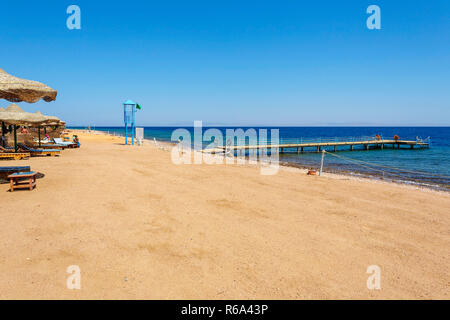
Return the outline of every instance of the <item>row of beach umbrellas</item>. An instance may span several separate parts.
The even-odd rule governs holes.
[[[44,116],[39,110],[35,113],[31,113],[23,111],[17,104],[12,104],[5,109],[0,108],[0,121],[6,124],[20,125],[27,126],[53,126],[65,123],[58,118],[54,116]]]
[[[13,102],[23,102],[34,103],[42,99],[47,102],[54,101],[57,95],[57,91],[42,83],[35,81],[23,79],[13,76],[1,69],[0,70],[0,99],[4,99]],[[17,153],[17,140],[16,129],[18,125],[33,126],[37,126],[40,134],[40,127],[52,126],[64,124],[64,122],[60,121],[57,117],[49,116],[44,116],[41,112],[31,113],[23,111],[20,107],[15,104],[12,104],[5,109],[0,108],[0,122],[14,126],[14,134],[15,150]]]

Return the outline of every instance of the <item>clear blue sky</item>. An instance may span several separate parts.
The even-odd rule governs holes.
[[[17,76],[41,81],[58,90],[58,99],[53,103],[20,104],[25,110],[57,115],[72,125],[122,125],[123,115],[121,102],[132,98],[143,106],[137,117],[138,125],[167,125],[190,124],[197,119],[210,124],[261,125],[379,125],[450,125],[450,0],[418,1],[407,0],[337,1],[133,1],[29,1],[3,1],[0,13],[0,67]],[[75,3],[81,8],[82,30],[68,30],[66,26],[66,8]],[[366,9],[371,3],[381,7],[381,30],[367,30],[366,25]],[[7,102],[0,99],[0,106],[8,106]]]

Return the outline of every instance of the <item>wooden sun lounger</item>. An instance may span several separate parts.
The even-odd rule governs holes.
[[[25,159],[30,157],[30,153],[22,152],[17,152],[17,153],[10,149],[6,149],[0,146],[0,159],[11,159],[18,160]]]
[[[10,159],[19,160],[26,159],[30,157],[30,153],[21,152],[15,153],[8,153],[0,152],[0,159]]]
[[[68,147],[68,146],[56,144],[41,144],[41,146],[37,145],[35,145],[31,148],[38,149],[54,149],[63,150]]]
[[[11,174],[18,172],[26,172],[30,171],[30,166],[9,166],[7,167],[0,167],[0,183],[5,182],[7,181],[7,177]]]
[[[23,144],[18,144],[20,148],[26,151],[27,152],[29,152],[32,157],[35,156],[55,156],[60,155],[60,150],[52,149],[34,149],[27,146]]]
[[[10,174],[17,172],[21,172],[30,171],[30,166],[10,166],[6,167],[0,167],[0,173],[5,173],[9,175]]]
[[[55,144],[62,145],[63,145],[68,148],[77,148],[78,146],[77,144],[69,141],[64,141],[60,138],[54,138],[53,140]]]

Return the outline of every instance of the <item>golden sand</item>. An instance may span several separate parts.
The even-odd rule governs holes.
[[[63,151],[60,158],[34,158],[24,161],[1,161],[0,166],[30,165],[32,169],[45,174],[33,191],[8,192],[9,184],[0,184],[0,298],[77,299],[257,299],[426,298],[449,298],[450,198],[448,194],[409,188],[400,185],[352,179],[341,176],[308,176],[300,169],[282,169],[274,176],[262,176],[257,166],[241,165],[173,165],[169,153],[150,144],[140,147],[123,146],[123,139],[104,135],[79,134],[83,148]],[[69,290],[66,286],[66,267],[77,264],[81,269],[81,290]],[[378,265],[381,269],[381,290],[369,290],[366,285],[369,265]]]

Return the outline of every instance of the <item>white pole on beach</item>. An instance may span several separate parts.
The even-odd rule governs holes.
[[[325,151],[325,150],[322,150],[321,164],[320,167],[319,176],[323,175],[322,174],[324,161]]]

